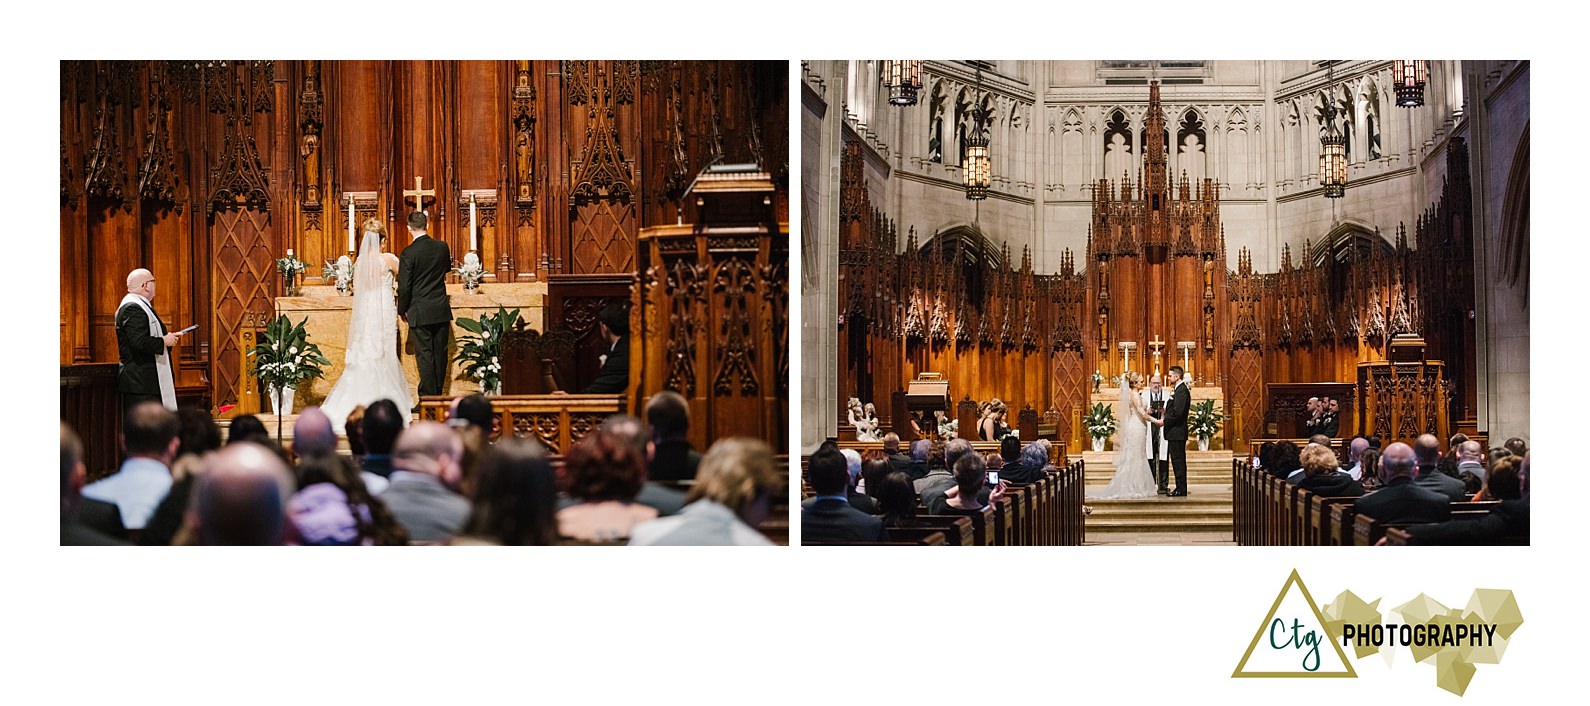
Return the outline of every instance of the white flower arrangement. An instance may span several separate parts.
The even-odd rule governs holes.
[[[346,255],[341,255],[336,262],[326,261],[323,267],[322,274],[323,279],[333,282],[339,294],[346,295],[351,294],[352,290],[353,266],[352,260]]]
[[[472,291],[477,288],[485,273],[477,253],[471,251],[465,255],[464,261],[453,268],[452,273],[458,275],[463,282],[467,291]]]

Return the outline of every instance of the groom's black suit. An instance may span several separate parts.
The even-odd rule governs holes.
[[[451,267],[450,251],[445,242],[421,235],[402,251],[399,261],[397,314],[406,318],[415,344],[419,377],[418,392],[420,396],[442,394],[442,386],[447,374],[449,332],[453,318],[445,285],[445,278]]]
[[[1187,422],[1190,409],[1190,392],[1186,384],[1178,382],[1165,409],[1164,418],[1164,437],[1167,443],[1170,461],[1177,485],[1172,495],[1185,495],[1187,490],[1186,471],[1186,444],[1188,437]]]

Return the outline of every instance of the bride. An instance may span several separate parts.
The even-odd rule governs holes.
[[[380,399],[390,399],[402,410],[408,410],[413,404],[398,356],[397,317],[393,286],[399,265],[395,254],[381,252],[381,243],[385,240],[384,227],[379,220],[372,218],[365,222],[363,235],[353,277],[354,293],[343,372],[320,407],[336,428],[342,429],[347,416],[357,405],[368,405]]]
[[[1155,422],[1147,411],[1137,390],[1141,383],[1141,377],[1134,373],[1129,373],[1122,378],[1116,413],[1121,425],[1115,439],[1115,453],[1113,462],[1116,472],[1108,486],[1097,495],[1088,495],[1088,499],[1130,499],[1156,497],[1156,486],[1145,453],[1147,446],[1147,425]]]

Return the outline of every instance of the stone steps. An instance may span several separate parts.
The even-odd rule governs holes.
[[[1122,500],[1085,500],[1094,511],[1086,520],[1086,531],[1090,541],[1095,539],[1108,544],[1110,534],[1132,534],[1197,533],[1229,536],[1233,526],[1232,496],[1229,475],[1212,482],[1201,482],[1189,477],[1188,495],[1184,497],[1155,496],[1150,498]]]

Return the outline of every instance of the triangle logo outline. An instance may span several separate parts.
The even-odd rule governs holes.
[[[1231,676],[1233,678],[1357,678],[1356,672],[1343,651],[1337,636],[1331,634],[1326,625],[1324,617],[1295,567],[1281,589]],[[1271,624],[1282,603],[1289,594],[1294,583],[1300,591],[1322,633],[1346,671],[1321,672],[1296,671],[1278,672],[1271,671],[1255,672],[1245,671],[1255,649]]]

